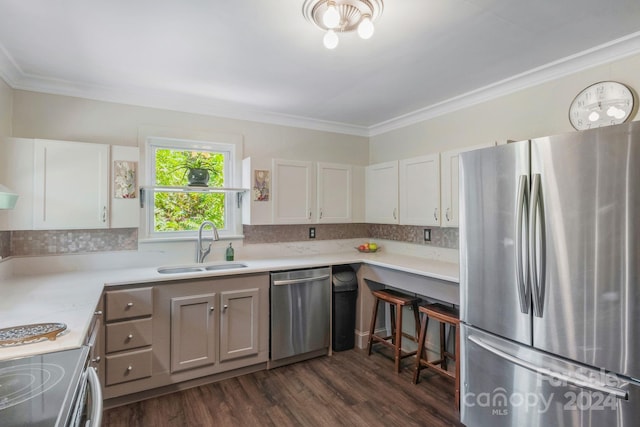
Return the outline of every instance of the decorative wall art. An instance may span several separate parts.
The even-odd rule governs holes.
[[[114,161],[114,197],[121,199],[129,199],[136,198],[136,186],[136,178],[137,162],[129,161]]]
[[[254,185],[253,187],[254,201],[269,201],[270,185],[270,170],[254,170]]]

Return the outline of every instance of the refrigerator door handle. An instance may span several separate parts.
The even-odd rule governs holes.
[[[541,178],[540,174],[534,174],[533,177],[529,210],[529,270],[530,274],[532,291],[534,316],[539,317],[543,317],[543,308],[545,293],[546,257],[545,249],[546,245],[545,226],[543,203],[543,199],[541,195]],[[538,240],[536,232],[538,223],[540,231],[540,237]],[[540,212],[539,220],[537,213]],[[538,257],[538,250],[540,256]]]
[[[515,263],[520,309],[522,313],[528,314],[531,303],[531,287],[530,278],[528,270],[524,265],[526,259],[528,259],[527,244],[522,242],[526,236],[527,230],[526,231],[527,223],[525,216],[527,212],[529,199],[527,174],[519,177],[516,207],[516,225],[515,234],[516,238],[515,247]]]
[[[503,351],[494,347],[482,339],[473,335],[469,335],[468,340],[499,357],[538,374],[553,378],[555,380],[581,388],[588,389],[595,392],[599,392],[608,395],[613,395],[619,399],[628,400],[628,392],[620,388],[608,386],[599,382],[593,381],[589,381],[586,379],[572,377],[534,364]]]

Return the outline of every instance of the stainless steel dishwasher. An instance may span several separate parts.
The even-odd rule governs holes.
[[[329,348],[330,334],[331,269],[326,267],[311,269],[271,273],[271,317],[270,326],[271,338],[270,347],[271,361],[270,366],[276,366],[326,354]]]

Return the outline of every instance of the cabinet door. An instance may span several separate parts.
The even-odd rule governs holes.
[[[366,199],[365,203],[366,207],[366,222],[371,223],[394,224],[398,224],[398,161],[392,161],[368,166],[366,169]]]
[[[441,208],[442,214],[441,223],[443,227],[459,227],[459,155],[463,152],[492,146],[495,144],[483,144],[467,148],[452,150],[441,153]]]
[[[440,179],[439,154],[423,156],[400,161],[399,174],[400,208],[400,223],[410,225],[421,225],[440,226]]]
[[[224,361],[247,356],[257,354],[259,350],[258,330],[259,326],[259,290],[256,288],[236,291],[229,291],[221,292],[220,339],[220,360]]]
[[[171,298],[171,358],[171,373],[202,366],[215,364],[216,319],[215,304],[215,293],[199,295]]]
[[[458,177],[459,155],[463,150],[458,149],[441,153],[441,205],[443,213],[442,224],[445,227],[458,227],[459,203],[459,186]]]
[[[326,163],[318,163],[318,169],[317,178],[318,182],[317,189],[318,194],[317,203],[318,208],[317,219],[319,223],[338,223],[351,222],[352,218],[352,167],[349,165]]]
[[[91,229],[108,227],[108,169],[109,145],[59,141],[35,140],[34,155],[34,229]]]
[[[280,160],[273,160],[273,196],[274,222],[282,224],[311,223],[313,212],[312,206],[313,194],[312,190],[314,185],[313,174],[313,165],[311,162]]]

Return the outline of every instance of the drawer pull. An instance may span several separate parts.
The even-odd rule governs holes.
[[[96,357],[92,359],[91,358],[91,362],[96,364],[100,363],[101,359],[101,358],[102,357],[98,356]]]
[[[104,313],[100,310],[97,311],[96,312],[95,310],[94,315],[99,316],[103,314]]]
[[[129,334],[127,337],[128,340],[132,340],[133,338],[133,334]]]
[[[128,304],[127,302],[127,307],[133,307],[134,303],[133,302],[129,302]]]
[[[228,306],[226,303],[223,307],[223,310],[225,310],[229,307]]]
[[[131,365],[127,367],[127,371],[130,372],[134,369],[133,368]]]

